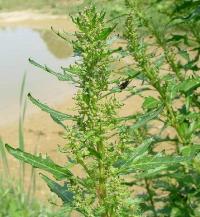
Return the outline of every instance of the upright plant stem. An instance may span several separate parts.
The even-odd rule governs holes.
[[[181,144],[185,145],[189,145],[186,136],[181,134],[180,129],[179,123],[178,123],[176,118],[176,114],[171,103],[171,102],[168,101],[165,88],[162,87],[162,82],[159,76],[158,70],[154,67],[152,65],[150,61],[148,56],[146,55],[146,51],[144,47],[140,45],[139,39],[137,33],[136,26],[135,14],[137,14],[137,12],[130,14],[128,19],[127,20],[127,29],[128,29],[125,34],[126,39],[127,37],[128,43],[129,51],[134,58],[138,64],[138,65],[142,70],[144,74],[148,79],[149,83],[156,89],[160,96],[161,100],[164,105],[166,112],[167,117],[170,122],[172,127],[176,130],[178,139]]]
[[[4,174],[5,177],[8,178],[10,173],[8,162],[7,156],[5,151],[4,144],[1,138],[0,139],[0,156],[2,160],[2,162]]]
[[[145,178],[145,184],[147,191],[147,192],[149,196],[150,201],[152,208],[153,214],[154,212],[154,217],[158,217],[155,206],[153,199],[153,197],[150,187],[149,181]]]
[[[24,150],[24,131],[23,127],[26,109],[25,89],[26,77],[26,73],[24,73],[21,86],[20,95],[20,106],[19,123],[19,128],[18,126],[19,134],[19,150],[20,148],[23,152]],[[23,192],[24,192],[24,188],[25,164],[22,160],[20,163],[20,191]]]

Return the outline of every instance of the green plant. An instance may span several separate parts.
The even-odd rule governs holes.
[[[26,109],[26,98],[24,90],[25,92],[26,76],[26,72],[23,77],[21,86],[20,95],[19,103],[20,105],[19,124],[18,130],[20,131],[18,133],[19,137],[19,145],[18,143],[19,149],[20,149],[24,151],[24,131],[23,127]],[[19,181],[20,183],[20,188],[22,193],[24,190],[25,166],[24,162],[20,162],[20,166],[19,170],[20,176],[19,175],[20,179]]]
[[[1,138],[0,139],[0,151],[2,164],[3,176],[5,177],[9,176],[10,172],[8,162],[7,156],[4,148],[4,144]]]
[[[198,168],[199,158],[199,131],[200,127],[199,104],[199,94],[198,89],[200,86],[199,68],[197,63],[199,58],[198,50],[194,59],[192,53],[198,45],[198,34],[185,35],[187,25],[190,29],[192,24],[183,17],[181,23],[174,24],[174,18],[158,23],[155,17],[149,18],[143,10],[138,6],[137,1],[127,1],[125,2],[130,9],[130,13],[126,21],[126,28],[124,36],[128,43],[126,53],[135,60],[131,66],[132,74],[137,76],[136,79],[143,79],[143,84],[141,90],[146,90],[144,86],[154,91],[152,95],[145,96],[139,92],[144,98],[143,109],[143,113],[152,113],[162,107],[159,111],[159,116],[152,116],[156,125],[162,128],[152,131],[153,126],[149,121],[140,126],[133,134],[138,136],[134,139],[136,144],[140,144],[140,141],[150,135],[157,141],[151,146],[152,154],[157,154],[156,148],[163,147],[160,145],[164,142],[165,148],[170,147],[174,148],[171,155],[177,153],[183,156],[190,156],[191,160],[178,167],[172,167],[167,169],[161,173],[155,173],[148,177],[144,177],[143,185],[141,178],[136,182],[132,182],[133,185],[142,185],[146,188],[146,194],[141,196],[144,198],[143,209],[148,216],[171,216],[175,217],[182,216],[199,216],[199,180],[200,176]],[[133,88],[129,88],[131,95],[138,94]],[[197,19],[192,32],[198,33],[195,29],[198,25]],[[170,134],[166,136],[166,132],[169,128],[173,129]],[[144,115],[144,114],[133,117],[135,121]],[[145,37],[151,35],[151,42],[147,41]],[[172,34],[172,31],[180,31],[176,34]],[[196,38],[191,44],[192,37]],[[162,191],[167,194],[162,196]],[[194,23],[194,20],[190,22]]]
[[[25,152],[19,149],[15,149],[8,145],[6,147],[8,152],[20,160],[30,164],[34,167],[50,172],[57,180],[65,180],[66,184],[62,186],[42,174],[43,178],[47,183],[51,190],[55,192],[64,202],[65,206],[71,210],[75,210],[85,216],[136,216],[138,211],[134,198],[132,198],[130,190],[126,183],[126,178],[129,174],[138,173],[147,174],[151,170],[166,167],[174,163],[182,162],[184,159],[177,156],[176,157],[157,155],[153,156],[148,153],[149,146],[154,141],[150,138],[146,138],[140,146],[136,147],[127,142],[127,126],[123,123],[130,117],[117,117],[117,110],[122,106],[115,97],[116,92],[121,92],[122,88],[118,87],[119,80],[111,80],[111,71],[110,65],[114,60],[113,54],[122,49],[109,49],[108,43],[112,37],[111,35],[116,25],[107,28],[105,21],[105,12],[98,13],[93,6],[81,12],[78,17],[72,18],[73,21],[77,26],[80,31],[75,33],[76,39],[72,41],[74,52],[82,58],[74,65],[67,68],[63,68],[64,74],[55,72],[48,67],[39,64],[32,60],[29,62],[39,67],[63,81],[71,81],[80,87],[75,97],[78,115],[69,115],[54,110],[37,100],[29,94],[29,98],[32,102],[43,110],[49,113],[55,122],[61,125],[66,131],[66,135],[67,143],[62,151],[67,153],[69,159],[66,166],[61,166],[54,163],[49,157],[35,156]],[[141,126],[143,122],[148,120],[158,115],[162,107],[160,106],[159,110],[153,114],[149,114],[140,121],[140,123],[133,126],[128,130],[132,131]],[[83,178],[77,176],[75,172],[69,168],[78,165],[83,171]],[[71,126],[67,126],[62,122],[66,120],[72,120],[74,124]],[[58,35],[64,38],[59,32]]]
[[[44,110],[50,113],[54,120],[64,126],[61,122],[66,119],[70,119],[74,121],[74,126],[70,127],[65,127],[68,141],[64,150],[66,151],[70,150],[69,155],[72,160],[68,162],[67,168],[54,164],[52,160],[31,155],[20,150],[15,150],[7,145],[7,150],[17,158],[52,173],[57,180],[67,179],[65,188],[65,192],[61,191],[62,187],[55,183],[45,176],[42,176],[52,190],[56,192],[64,201],[68,205],[74,210],[76,210],[86,216],[110,216],[125,215],[133,211],[134,203],[129,198],[129,193],[122,184],[122,180],[113,164],[119,159],[117,154],[121,148],[119,143],[114,149],[115,143],[107,139],[111,133],[117,126],[116,110],[120,105],[114,96],[108,98],[104,96],[104,92],[108,91],[109,83],[109,79],[111,72],[108,66],[111,60],[111,55],[114,51],[107,49],[106,40],[111,33],[114,27],[104,27],[104,22],[105,12],[97,13],[94,7],[86,10],[77,17],[73,18],[73,22],[77,25],[80,31],[76,33],[77,40],[73,42],[74,51],[82,56],[82,62],[76,64],[68,69],[64,69],[64,74],[62,75],[54,72],[45,66],[45,70],[55,75],[61,80],[69,80],[79,85],[79,90],[75,98],[76,100],[77,110],[79,115],[75,116],[66,115],[55,111],[42,104],[29,95],[30,100]],[[82,168],[85,177],[81,179],[70,171],[68,167],[74,164],[78,164]],[[34,64],[41,67],[38,63],[31,61]]]
[[[66,165],[62,166],[55,163],[48,156],[44,157],[28,153],[21,149],[15,149],[6,144],[7,151],[18,159],[22,161],[52,174],[57,181],[64,181],[64,185],[53,180],[42,174],[40,174],[51,190],[61,198],[64,204],[64,211],[70,215],[74,210],[83,216],[99,217],[138,216],[142,214],[149,216],[179,216],[183,215],[193,216],[198,210],[198,196],[194,191],[193,186],[198,189],[198,171],[194,168],[197,161],[198,146],[196,140],[198,139],[199,121],[198,94],[196,90],[199,86],[199,78],[194,73],[192,77],[181,77],[176,58],[166,44],[161,42],[159,33],[153,25],[143,15],[135,1],[126,0],[126,4],[130,10],[126,23],[123,37],[126,41],[127,47],[114,49],[111,45],[114,38],[114,30],[117,25],[112,23],[115,19],[106,21],[105,12],[97,12],[94,6],[87,8],[76,17],[72,18],[78,29],[72,40],[74,52],[79,58],[75,64],[67,68],[62,68],[63,73],[59,73],[30,59],[31,63],[56,77],[61,81],[73,82],[79,89],[74,98],[76,106],[76,114],[72,115],[57,111],[42,103],[29,94],[30,101],[44,111],[50,114],[51,118],[65,130],[66,145],[59,150],[66,155],[68,160]],[[117,94],[128,90],[129,96],[138,95],[144,98],[143,110],[139,113],[124,117],[118,117],[118,111],[124,105],[117,99]],[[164,51],[164,55],[158,58],[141,38],[145,35],[143,31],[150,31]],[[113,79],[112,75],[118,58],[128,57],[133,59],[132,64],[122,67],[120,78]],[[140,198],[141,210],[138,209],[138,203],[132,193],[131,185],[141,185],[146,189],[146,193]],[[155,149],[162,143],[173,143],[174,149],[172,153],[162,153]],[[164,63],[169,65],[173,71],[167,75],[162,72],[162,67]],[[143,80],[141,87],[130,87],[131,80]],[[164,134],[167,127],[172,127],[176,135],[172,137]],[[152,133],[153,120],[162,127]],[[152,89],[156,94],[151,96],[149,91],[147,98],[143,93]],[[185,195],[193,198],[192,204],[196,207],[190,207],[191,201],[185,200]],[[79,167],[82,172],[81,176],[75,173],[74,167]],[[58,36],[69,42],[66,36],[57,31]],[[185,181],[190,174],[194,176],[195,180]],[[183,100],[178,108],[175,103],[177,99]],[[161,196],[161,192],[167,192],[169,197]],[[73,123],[66,125],[66,121]],[[178,203],[173,201],[178,199]]]
[[[30,205],[26,200],[26,195],[22,193],[20,189],[15,185],[14,181],[9,178],[9,180],[7,179],[2,179],[1,177],[0,182],[0,201],[1,199],[0,208],[0,217],[32,217],[41,216],[46,217],[55,216],[49,211],[45,208],[41,207],[41,205],[34,199],[32,200]],[[24,197],[24,201],[21,200],[22,197]]]

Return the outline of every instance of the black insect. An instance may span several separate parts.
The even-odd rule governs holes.
[[[120,84],[119,85],[120,90],[123,90],[124,89],[130,84],[131,80],[129,79],[127,79]]]

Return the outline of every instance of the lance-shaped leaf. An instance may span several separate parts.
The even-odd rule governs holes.
[[[188,37],[185,33],[185,35],[172,34],[171,38],[167,39],[167,42],[173,42],[171,41],[176,42],[178,42],[182,40],[184,43],[184,44],[188,45]]]
[[[71,81],[75,83],[77,83],[79,82],[75,80],[72,75],[70,75],[66,73],[64,74],[58,73],[51,69],[45,65],[44,66],[36,62],[30,58],[29,57],[29,62],[35,66],[42,69],[47,72],[57,77],[59,79],[57,80],[64,81]]]
[[[53,32],[54,33],[58,36],[65,41],[66,41],[71,44],[71,41],[63,34],[65,33],[59,33],[61,32],[57,31],[51,26],[51,29]]]
[[[136,130],[137,129],[145,125],[150,121],[154,119],[162,112],[164,107],[163,106],[162,104],[158,109],[151,111],[148,112],[140,116],[138,120],[135,124],[130,127],[130,131]]]
[[[58,121],[71,120],[75,120],[75,117],[61,112],[55,110],[51,108],[45,104],[41,103],[40,101],[36,99],[29,93],[28,96],[32,103],[39,107],[42,110],[50,114],[52,118],[57,120]]]
[[[151,169],[155,168],[159,166],[168,165],[170,165],[183,162],[189,159],[189,158],[184,157],[180,156],[162,156],[158,154],[159,155],[151,156],[144,156],[138,160],[135,160],[133,163],[133,165],[135,169],[139,169],[144,170],[145,168],[147,169]]]
[[[128,174],[137,172],[142,171],[142,172],[155,169],[159,170],[159,166],[160,168],[160,170],[165,169],[167,168],[165,167],[171,166],[174,164],[178,164],[189,160],[191,158],[188,158],[180,156],[161,156],[158,154],[159,155],[152,156],[148,155],[144,155],[141,157],[137,159],[132,161],[131,165],[124,167],[126,168],[121,168],[120,173],[123,174]]]
[[[105,29],[98,35],[97,40],[106,40],[107,38],[113,31],[117,25],[117,24],[112,27],[103,28]]]
[[[71,66],[73,65],[68,66],[70,67],[64,68],[66,67],[61,67],[61,68],[64,72],[64,74],[70,73],[74,75],[75,76],[77,76],[81,74],[82,73],[82,69],[76,65]]]
[[[144,110],[145,109],[148,110],[156,109],[161,103],[160,101],[151,96],[147,97],[146,97],[144,101],[142,106]]]
[[[200,79],[198,78],[192,78],[194,79],[188,78],[190,79],[187,79],[178,85],[177,88],[179,91],[184,93],[187,94],[190,92],[195,90],[200,87]]]
[[[16,149],[6,144],[6,148],[9,153],[19,160],[20,160],[31,165],[35,168],[38,168],[48,172],[52,174],[57,180],[61,180],[69,178],[70,178],[74,175],[69,170],[65,168],[54,163],[49,157],[43,158],[41,157],[43,156],[35,156],[29,153],[21,151],[20,149]]]
[[[123,101],[124,101],[132,97],[132,96],[139,95],[143,92],[147,91],[152,90],[152,89],[148,87],[144,87],[140,88],[132,87],[134,88],[129,88],[130,95],[129,93],[129,95],[125,97]]]
[[[165,173],[167,168],[166,165],[161,165],[163,166],[159,166],[153,169],[149,169],[144,171],[143,169],[141,172],[141,169],[139,173],[134,174],[134,177],[138,179],[142,179],[146,178],[150,179],[157,178],[165,176],[166,175],[162,173],[165,171]],[[170,170],[171,172],[171,169]]]
[[[51,191],[55,193],[59,198],[61,198],[64,204],[68,204],[72,202],[73,200],[73,196],[74,194],[68,190],[68,187],[66,183],[63,186],[54,181],[50,179],[46,176],[42,174],[40,174],[43,179],[47,184]]]
[[[63,121],[61,121],[56,117],[50,114],[51,118],[59,125],[61,126],[66,130],[67,130],[67,126],[64,126],[66,125],[61,122]]]
[[[147,139],[144,143],[137,147],[133,150],[133,153],[128,153],[126,157],[124,159],[120,159],[113,165],[116,167],[120,168],[120,170],[124,170],[122,169],[125,168],[130,167],[128,166],[132,164],[132,162],[141,157],[148,152],[149,148],[149,147],[152,143],[155,140],[152,138],[148,138],[150,139]]]
[[[141,72],[140,71],[136,71],[132,69],[128,69],[126,70],[125,71],[126,76],[127,75],[129,79],[133,79],[138,76]]]
[[[118,118],[118,121],[122,121],[135,120],[137,118],[137,114],[132,114],[134,115],[130,115],[123,117]]]

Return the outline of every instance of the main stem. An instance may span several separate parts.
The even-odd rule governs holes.
[[[101,139],[97,145],[97,150],[101,157],[102,158],[98,159],[99,176],[98,184],[99,186],[98,192],[99,202],[101,206],[103,206],[105,205],[106,191],[106,178],[105,173],[106,169],[105,169],[103,160],[104,158],[105,153],[105,149],[103,139]],[[106,210],[102,217],[109,217],[108,211]],[[100,132],[102,132],[101,125],[100,127]]]
[[[155,206],[153,199],[153,197],[150,187],[150,185],[147,179],[145,177],[145,183],[148,195],[149,195],[150,202],[152,207],[152,210],[154,214],[154,217],[158,217],[157,214]]]

